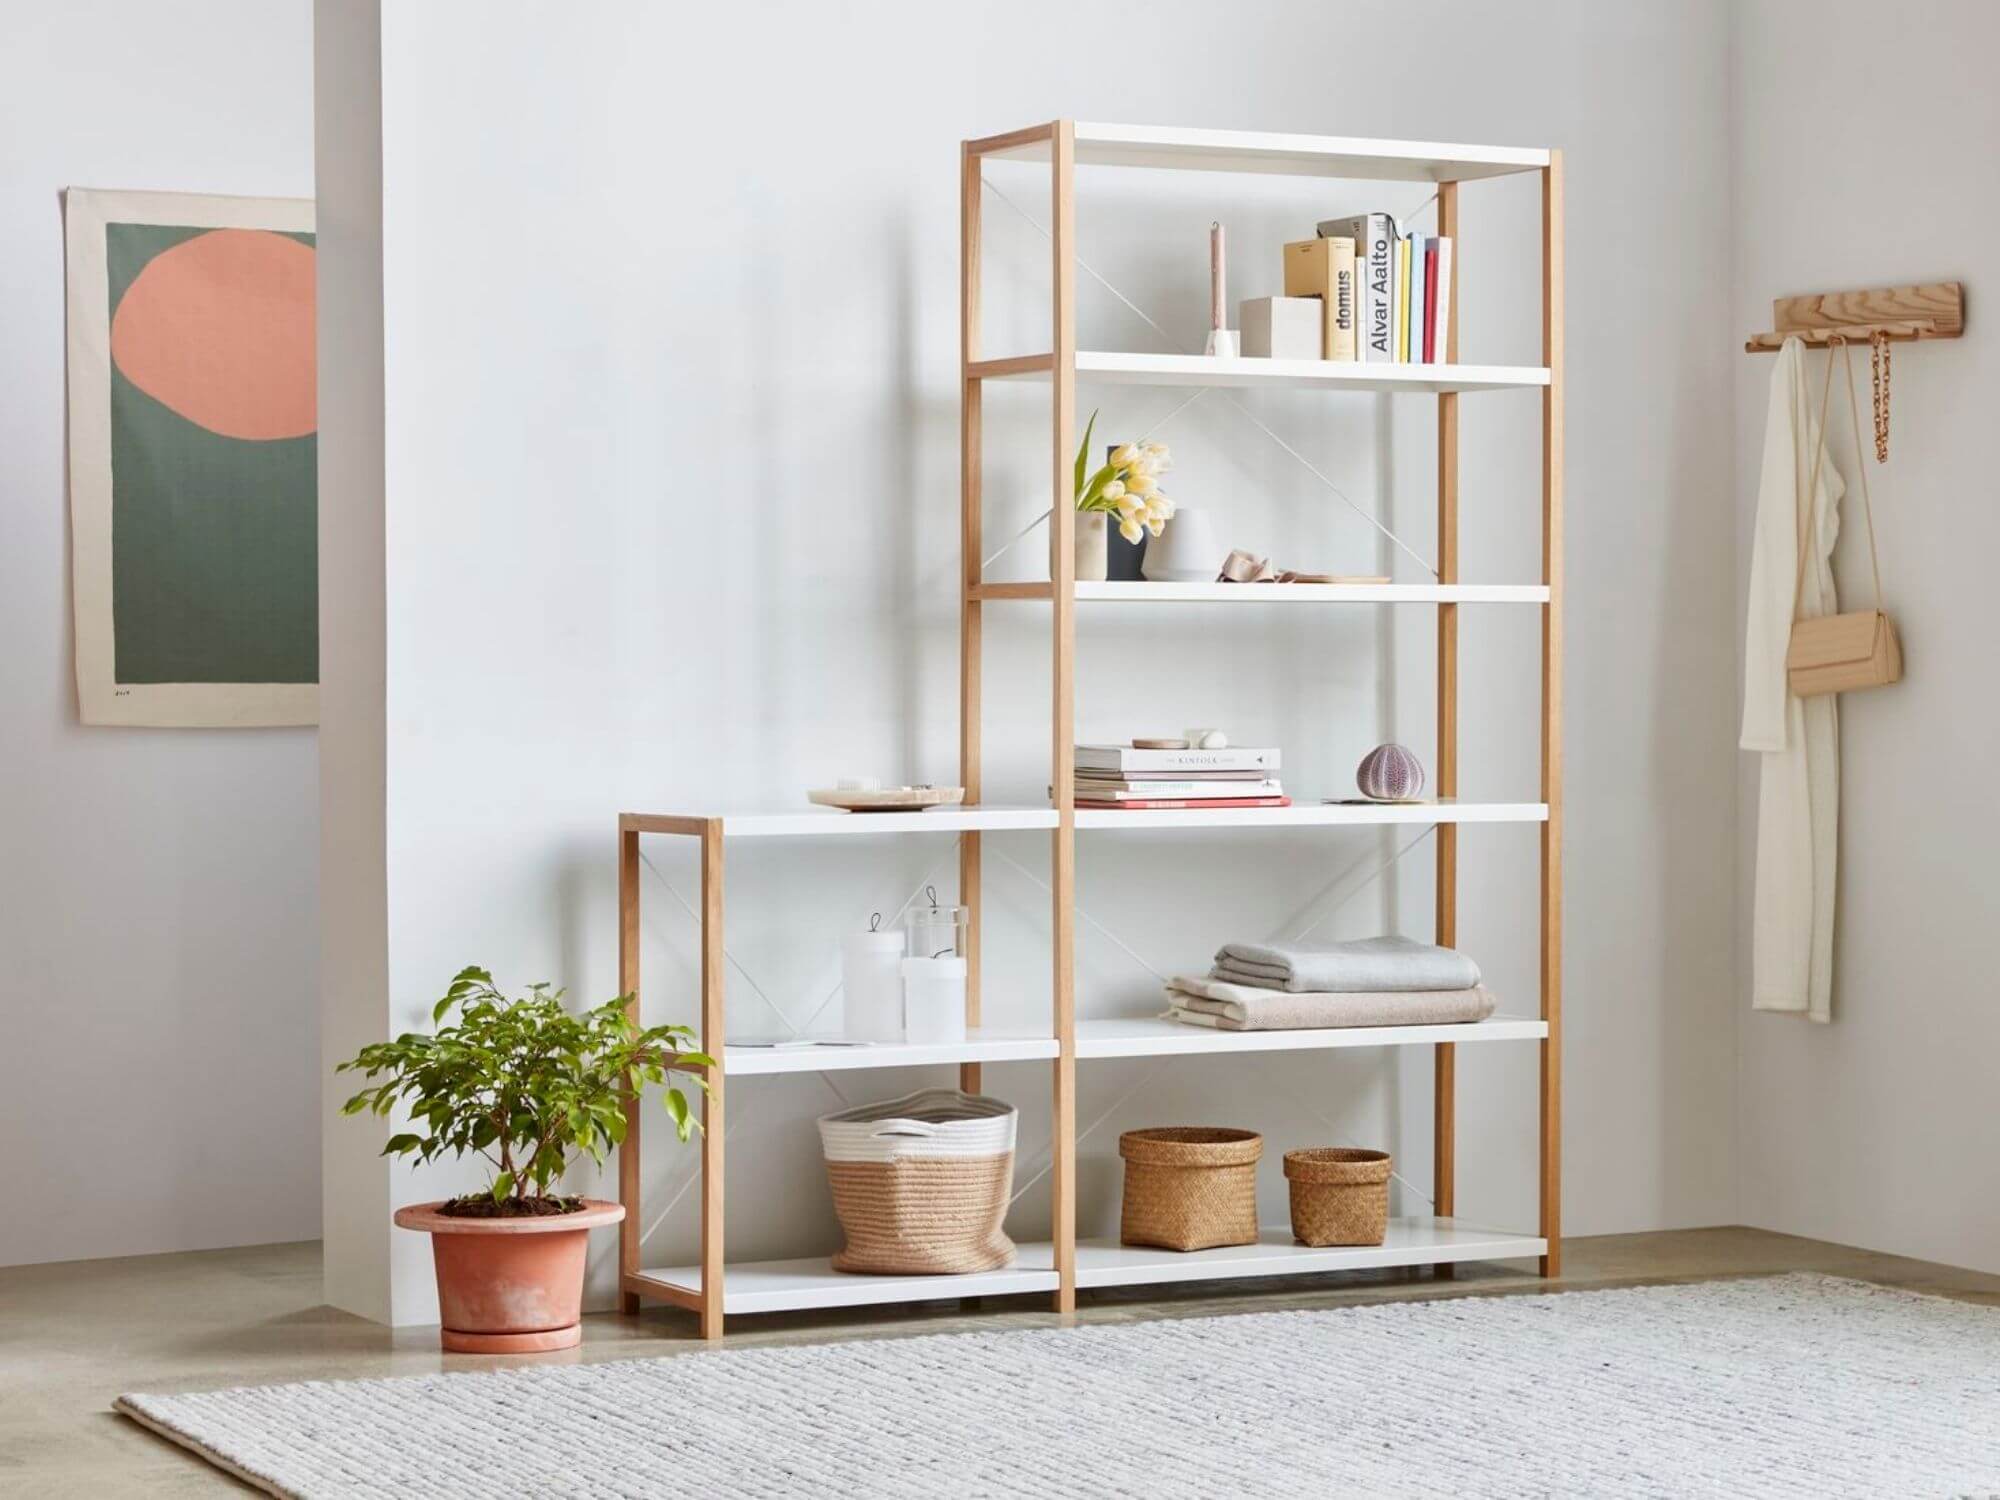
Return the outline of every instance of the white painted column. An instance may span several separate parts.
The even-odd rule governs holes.
[[[385,689],[385,524],[380,0],[319,0],[315,10],[315,148],[318,201],[318,343],[321,704],[320,821],[321,905],[322,1198],[325,1299],[334,1306],[383,1322],[392,1317],[391,1165],[378,1156],[384,1127],[336,1114],[354,1083],[331,1072],[335,1063],[386,1034],[388,1023]]]

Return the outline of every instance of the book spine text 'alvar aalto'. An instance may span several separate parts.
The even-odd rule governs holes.
[[[1350,238],[1356,243],[1359,329],[1357,357],[1365,361],[1392,361],[1398,357],[1395,315],[1396,261],[1398,257],[1398,239],[1393,217],[1382,212],[1320,222],[1316,229],[1322,238]]]

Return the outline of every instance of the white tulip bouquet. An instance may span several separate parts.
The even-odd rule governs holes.
[[[1158,478],[1172,466],[1168,448],[1160,443],[1122,444],[1112,451],[1107,462],[1086,478],[1086,468],[1097,414],[1093,411],[1075,459],[1074,476],[1077,512],[1103,512],[1116,517],[1119,533],[1128,543],[1137,543],[1147,531],[1157,538],[1174,513],[1174,503],[1158,488]]]

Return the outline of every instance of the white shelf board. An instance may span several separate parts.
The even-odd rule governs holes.
[[[1057,1291],[1059,1284],[1050,1243],[1019,1244],[1015,1265],[995,1271],[957,1275],[892,1276],[834,1272],[827,1257],[736,1263],[724,1267],[724,1314],[776,1312],[791,1309],[848,1306]],[[641,1275],[696,1293],[700,1287],[700,1269],[696,1265],[642,1270]]]
[[[781,1048],[726,1046],[724,1056],[725,1076],[731,1077],[984,1062],[1052,1059],[1059,1055],[1059,1044],[1053,1036],[1003,1028],[978,1028],[963,1042],[935,1043],[872,1043],[855,1046],[786,1047]]]
[[[1382,1246],[1313,1249],[1294,1243],[1288,1227],[1265,1227],[1257,1244],[1185,1253],[1121,1245],[1113,1238],[1080,1241],[1077,1248],[1077,1285],[1084,1288],[1173,1283],[1482,1260],[1536,1258],[1546,1252],[1546,1240],[1469,1226],[1454,1220],[1422,1217],[1391,1220]],[[962,1275],[880,1276],[835,1272],[825,1257],[729,1264],[724,1269],[724,1313],[732,1314],[1052,1292],[1059,1286],[1050,1243],[1019,1243],[1015,1265],[1000,1270]],[[698,1265],[643,1269],[641,1276],[691,1293],[700,1290]]]
[[[1210,582],[1079,582],[1073,596],[1080,602],[1279,604],[1346,603],[1547,603],[1550,594],[1547,585],[1439,584],[1245,584]]]
[[[1080,1241],[1077,1248],[1077,1285],[1082,1288],[1154,1284],[1486,1260],[1536,1258],[1546,1252],[1546,1240],[1469,1226],[1452,1219],[1420,1217],[1392,1219],[1381,1246],[1310,1248],[1296,1243],[1288,1227],[1264,1227],[1257,1244],[1189,1252],[1122,1246],[1114,1238]]]
[[[1079,1019],[1076,1024],[1076,1054],[1079,1059],[1218,1054],[1540,1039],[1547,1036],[1547,1023],[1536,1019],[1497,1018],[1475,1023],[1233,1032],[1153,1018]]]
[[[1550,383],[1546,367],[1360,362],[1263,358],[1219,358],[1202,355],[1155,354],[1119,351],[1078,351],[1075,367],[1078,380],[1109,384],[1418,392],[1475,391],[1543,387]],[[1010,378],[1048,378],[1045,371]]]
[[[1545,822],[1549,813],[1545,803],[1487,803],[1441,800],[1413,803],[1328,804],[1301,802],[1290,807],[1158,809],[1144,810],[1080,808],[1074,813],[1078,830],[1154,831],[1167,829],[1342,826],[1396,824]]]
[[[1052,807],[963,806],[918,812],[850,813],[833,808],[771,813],[724,814],[722,821],[724,838],[765,837],[849,836],[989,830],[1048,829],[1056,826],[1057,819]]]
[[[1542,149],[1417,142],[1380,139],[1198,129],[1076,121],[1075,160],[1079,165],[1110,165],[1170,169],[1270,173],[1356,179],[1435,182],[1471,180],[1542,169],[1549,165],[1550,153]],[[996,158],[1048,160],[1049,142],[1043,139],[988,154]]]

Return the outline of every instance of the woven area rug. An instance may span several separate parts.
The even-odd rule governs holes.
[[[1595,1292],[1451,1298],[1340,1309],[730,1350],[593,1365],[120,1398],[123,1413],[281,1496],[333,1497],[1046,1496],[1628,1496],[1887,1497],[2000,1495],[2000,1310],[1816,1276]]]

